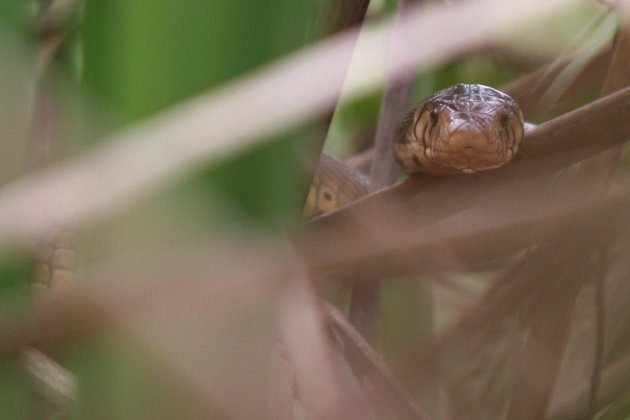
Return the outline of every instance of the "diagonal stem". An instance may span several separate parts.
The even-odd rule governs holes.
[[[392,76],[390,71],[390,76],[386,82],[378,119],[373,154],[370,171],[370,180],[369,191],[373,192],[393,184],[397,177],[397,166],[394,156],[392,144],[392,135],[398,123],[402,120],[409,105],[410,93],[414,80],[414,75],[411,71],[396,78]],[[350,311],[349,317],[352,324],[364,337],[369,339],[373,332],[378,305],[378,298],[380,286],[380,278],[372,274],[366,274],[367,278],[355,283],[352,292]],[[400,44],[399,39],[402,35],[397,24],[401,20],[411,3],[421,3],[416,0],[399,0],[398,8],[396,14],[389,45],[390,51],[388,56],[394,63],[401,60],[401,55],[405,52],[400,50]]]

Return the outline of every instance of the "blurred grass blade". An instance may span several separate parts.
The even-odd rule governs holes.
[[[203,163],[214,163],[254,145],[261,139],[287,130],[328,109],[336,99],[336,88],[343,75],[335,64],[344,59],[354,46],[354,34],[345,33],[280,61],[256,73],[200,98],[187,102],[145,123],[128,129],[110,138],[108,143],[63,166],[16,181],[0,191],[0,230],[3,240],[34,234],[47,228],[52,221],[64,225],[76,223],[117,210],[192,171]],[[492,41],[530,20],[563,9],[576,1],[568,0],[537,0],[506,2],[499,0],[475,0],[450,8],[439,6],[410,12],[401,23],[400,30],[408,52],[392,71],[392,75],[412,70],[421,64],[423,68],[443,62],[467,49]],[[352,81],[350,92],[355,96],[381,83],[382,77],[373,61],[380,54],[366,54],[356,58],[364,67],[364,72]],[[384,34],[392,23],[368,27],[368,38],[376,51],[384,40]],[[429,37],[436,41],[431,49],[415,48],[416,40]],[[243,111],[253,107],[264,109],[264,113],[248,113],[245,124]],[[93,194],[94,186],[99,186],[99,194]]]

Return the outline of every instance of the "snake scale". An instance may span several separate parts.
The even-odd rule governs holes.
[[[393,134],[393,148],[396,159],[403,170],[410,175],[418,173],[437,174],[470,174],[503,166],[515,156],[524,134],[524,119],[518,105],[510,96],[493,88],[477,84],[458,84],[435,93],[421,102],[407,114]],[[323,152],[309,191],[304,211],[304,218],[315,217],[342,206],[366,194],[368,190],[368,182],[362,174]]]

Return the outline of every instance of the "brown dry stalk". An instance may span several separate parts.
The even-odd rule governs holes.
[[[369,4],[369,0],[329,0],[330,8],[328,12],[326,20],[326,30],[324,36],[331,36],[350,29],[354,28],[355,30],[349,33],[351,37],[349,41],[352,45],[347,48],[346,56],[341,58],[336,65],[340,75],[337,79],[338,85],[335,93],[334,106],[327,110],[324,116],[318,119],[315,125],[315,142],[310,149],[311,156],[306,166],[308,168],[317,168],[317,162],[323,148],[330,125],[332,121],[335,109],[338,104],[339,98],[343,85],[343,81],[347,73],[351,62],[354,46],[359,35],[359,28],[364,20]]]
[[[380,356],[354,327],[346,321],[336,308],[325,302],[321,302],[330,327],[340,335],[346,357],[350,359],[351,364],[357,367],[376,389],[374,396],[382,400],[385,405],[399,418],[408,419],[429,419],[429,417],[397,379]]]
[[[587,379],[566,390],[564,394],[555,396],[549,410],[548,418],[555,420],[566,420],[584,417],[585,413],[588,413],[589,396],[591,385],[590,379]],[[602,370],[602,380],[601,393],[599,397],[599,404],[604,405],[610,403],[626,392],[628,388],[628,377],[630,377],[630,356],[625,356],[606,365]]]
[[[620,241],[623,245],[623,252],[613,257],[613,252],[609,252],[610,266],[607,273],[605,296],[605,306],[607,322],[605,330],[606,342],[604,354],[604,363],[609,363],[611,361],[624,356],[629,347],[629,339],[627,326],[630,321],[630,313],[627,302],[630,300],[630,284],[627,280],[630,269],[630,259],[624,257],[628,252],[628,244],[630,244],[630,238],[627,231]]]
[[[549,251],[556,257],[551,267],[553,271],[545,278],[546,282],[537,298],[535,312],[527,322],[531,323],[525,344],[519,359],[518,370],[507,416],[508,420],[544,418],[556,384],[568,339],[575,302],[582,287],[590,277],[589,258],[594,246],[593,241],[584,241],[583,238],[592,236],[589,231],[586,237],[582,231],[557,240]]]
[[[126,325],[134,325],[134,318],[149,319],[156,313],[168,318],[169,313],[185,314],[185,309],[202,305],[213,313],[230,308],[237,313],[250,306],[248,302],[260,295],[261,291],[274,288],[277,283],[269,283],[268,279],[295,278],[299,273],[287,266],[291,258],[283,256],[279,267],[276,259],[263,259],[240,254],[232,256],[229,261],[222,257],[217,261],[204,258],[203,264],[195,266],[188,264],[168,270],[161,266],[156,276],[148,272],[141,276],[125,271],[125,276],[113,284],[114,273],[106,273],[101,281],[91,281],[90,286],[73,294],[60,296],[58,302],[42,302],[18,318],[6,318],[0,331],[1,352],[13,351],[33,342],[53,342],[82,333],[98,330],[116,323]],[[604,235],[615,229],[616,223],[624,223],[630,204],[630,181],[620,182],[622,190],[599,203],[591,203],[584,199],[584,189],[578,188],[569,200],[561,190],[556,197],[563,205],[554,207],[559,216],[546,222],[561,229],[587,226]],[[497,241],[497,231],[508,236],[516,234],[505,227],[498,229],[488,229],[482,225],[473,223],[469,228],[479,230],[469,246],[474,247],[489,243],[496,247]],[[466,236],[459,225],[453,229],[460,234],[450,237],[451,244],[458,244],[471,239],[471,235]],[[538,233],[534,232],[534,239],[564,232],[551,230],[545,224]],[[124,284],[131,278],[151,279],[150,289],[144,281],[132,287]],[[172,273],[182,273],[183,266],[191,278],[172,282]],[[431,232],[427,232],[427,249],[440,248]],[[540,226],[540,220],[527,207],[522,210]],[[532,226],[524,226],[516,222],[522,233],[533,231]],[[426,249],[415,256],[427,255]],[[212,273],[213,282],[209,282],[208,273]],[[320,247],[328,247],[330,243],[321,243]],[[245,268],[242,263],[243,259],[249,262]],[[496,214],[489,217],[495,220]]]
[[[595,357],[593,363],[593,369],[591,379],[591,390],[589,398],[589,407],[590,415],[594,416],[597,410],[601,383],[602,383],[602,370],[604,366],[606,319],[605,282],[608,272],[608,245],[604,244],[599,247],[597,267],[595,275],[596,289],[593,303],[596,308],[596,318],[595,327],[596,331],[595,348]]]
[[[579,262],[570,266],[579,268],[558,292],[558,296],[549,296],[551,306],[547,309],[542,308],[542,315],[538,314],[540,322],[534,322],[530,330],[522,358],[521,372],[514,390],[508,418],[513,419],[537,418],[544,415],[551,397],[560,372],[560,364],[567,345],[570,324],[573,313],[573,306],[584,281],[576,281],[577,275],[588,271],[586,262],[594,249],[608,246],[604,244],[600,246],[593,245],[581,249],[574,255],[568,255],[569,260]],[[621,145],[581,164],[577,177],[591,184],[592,191],[586,195],[598,202],[605,196],[614,164],[620,157]],[[604,86],[604,94],[614,91],[616,87],[627,87],[626,63],[629,59],[624,48],[628,40],[624,38],[623,29],[613,52],[608,73]],[[594,365],[590,398],[591,404],[591,415],[594,414],[598,391],[603,348],[603,336],[598,334],[596,357]],[[603,287],[604,273],[599,277],[597,290]],[[597,325],[603,334],[602,316]],[[531,373],[538,368],[540,373]],[[533,383],[528,381],[534,375]],[[599,304],[603,304],[600,298]]]
[[[369,5],[369,0],[333,0],[328,2],[331,4],[327,19],[328,25],[328,34],[333,34],[360,24],[363,22]]]
[[[553,256],[549,247],[541,247],[531,252],[524,260],[516,264],[496,280],[493,285],[485,294],[479,303],[462,315],[456,323],[446,331],[440,334],[427,348],[421,349],[416,359],[413,363],[415,371],[421,372],[429,370],[436,362],[442,352],[468,332],[482,329],[486,326],[492,325],[498,320],[505,319],[521,310],[522,303],[532,296],[536,291],[542,287],[549,276],[548,272],[552,265]]]
[[[35,389],[59,407],[63,409],[69,409],[77,405],[78,387],[78,382],[76,377],[72,373],[52,359],[40,351],[35,349],[31,349],[24,350],[22,354],[26,370],[29,374],[31,383]]]
[[[385,84],[376,130],[374,145],[374,152],[370,172],[370,191],[373,192],[388,186],[396,181],[398,170],[395,159],[391,140],[396,127],[408,111],[410,96],[413,83],[415,79],[415,72],[411,71],[401,74],[390,71]],[[422,5],[424,1],[414,0],[399,0],[397,9],[392,28],[391,38],[388,47],[388,66],[394,68],[398,67],[397,63],[401,62],[406,51],[402,48],[404,44],[399,26],[402,19],[409,11],[412,5],[417,7]]]
[[[618,223],[623,225],[627,203],[627,193],[620,191],[613,193],[605,200],[594,202],[586,200],[584,185],[571,185],[556,191],[552,198],[541,199],[540,188],[529,191],[518,189],[513,196],[486,194],[487,199],[483,208],[474,208],[444,219],[427,221],[415,218],[413,212],[396,214],[393,218],[387,208],[371,213],[352,213],[351,219],[341,219],[335,224],[324,224],[325,217],[313,224],[302,239],[302,252],[314,272],[357,269],[371,270],[382,275],[412,275],[467,268],[498,258],[508,256],[530,245],[565,233],[579,223],[589,225],[593,235],[613,237]],[[482,189],[482,194],[488,190]]]
[[[597,89],[601,84],[611,56],[612,48],[605,48],[593,57],[576,76],[568,86],[565,91],[557,100],[550,109],[551,104],[543,102],[541,98],[554,80],[574,60],[574,56],[557,63],[552,63],[521,77],[503,87],[502,90],[507,93],[515,99],[527,119],[535,119],[542,115],[559,108],[566,108],[566,104],[580,97],[586,91]]]
[[[332,353],[333,349],[326,333],[326,325],[313,289],[304,275],[294,279],[285,286],[279,304],[280,339],[284,350],[278,357],[285,356],[290,367],[292,391],[291,399],[284,402],[290,406],[281,408],[280,412],[290,412],[295,403],[299,403],[304,411],[314,418],[345,418],[352,412],[344,403],[343,392]],[[275,382],[270,385],[273,390],[280,384]],[[271,412],[269,418],[279,418]],[[285,387],[280,382],[281,389]]]
[[[46,9],[36,24],[34,31],[37,35],[36,62],[36,97],[29,138],[26,147],[27,152],[25,166],[28,170],[39,169],[48,165],[54,149],[58,148],[63,136],[62,123],[60,117],[63,103],[60,97],[61,88],[52,75],[51,67],[68,38],[68,22],[76,11],[77,2],[73,0],[56,0],[49,3]],[[39,393],[58,407],[69,409],[77,404],[77,382],[74,375],[38,349],[30,348],[23,351],[23,360],[33,386]],[[38,269],[34,270],[29,280],[34,294],[55,290],[72,285],[74,278],[74,241],[63,241],[61,236],[72,236],[67,232],[46,238],[46,244],[40,242],[39,247],[50,251],[35,255],[34,262]]]
[[[163,261],[143,262],[142,267],[96,267],[85,275],[86,281],[77,284],[77,288],[55,296],[43,296],[28,307],[23,307],[13,316],[6,315],[0,322],[0,355],[19,350],[27,345],[56,342],[64,337],[92,332],[111,325],[118,320],[130,320],[136,317],[160,313],[167,309],[185,310],[199,303],[210,310],[217,311],[247,306],[257,295],[273,286],[280,279],[297,277],[302,273],[295,258],[282,252],[274,254],[267,249],[245,250],[241,244],[237,252],[234,247],[230,253],[220,248],[205,249],[196,257],[174,254],[167,265]],[[229,246],[230,240],[224,237],[222,246]]]
[[[596,350],[591,381],[590,408],[590,415],[594,416],[596,411],[600,384],[605,342],[605,311],[603,307],[604,286],[607,270],[607,259],[603,257],[608,254],[606,242],[599,245],[600,253],[600,267],[599,274],[596,279],[596,314],[597,319],[596,326],[597,331],[595,343]],[[620,12],[619,17],[620,23],[613,50],[611,59],[602,90],[602,96],[630,86],[630,19],[624,14]],[[623,145],[618,145],[600,156],[587,160],[580,165],[577,176],[586,179],[597,179],[599,184],[595,186],[598,190],[596,197],[604,194],[608,190],[613,172],[622,155]],[[623,6],[627,8],[630,3],[626,1],[617,7]],[[625,138],[630,139],[630,134]]]
[[[393,184],[397,179],[398,168],[394,155],[392,144],[392,137],[397,125],[403,118],[408,109],[411,89],[416,75],[411,72],[397,77],[390,75],[386,81],[381,103],[377,125],[370,171],[370,178],[369,191],[373,192]],[[364,273],[365,278],[353,285],[349,316],[350,322],[363,336],[369,339],[372,335],[377,316],[378,298],[380,287],[380,279],[376,276]],[[391,67],[401,60],[401,55],[405,52],[400,50],[400,33],[397,25],[413,3],[421,4],[421,1],[399,0],[389,45],[388,63]]]

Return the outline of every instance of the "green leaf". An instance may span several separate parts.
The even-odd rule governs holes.
[[[92,91],[126,123],[138,120],[220,84],[300,47],[311,38],[316,29],[317,1],[280,0],[260,2],[241,0],[216,0],[209,2],[162,0],[92,0],[86,3],[83,34],[85,86]],[[217,185],[246,213],[270,225],[289,215],[299,215],[308,182],[295,153],[302,146],[305,132],[271,141],[271,143],[206,174],[212,184]],[[247,124],[248,115],[266,112],[263,101],[241,111],[243,124]]]

